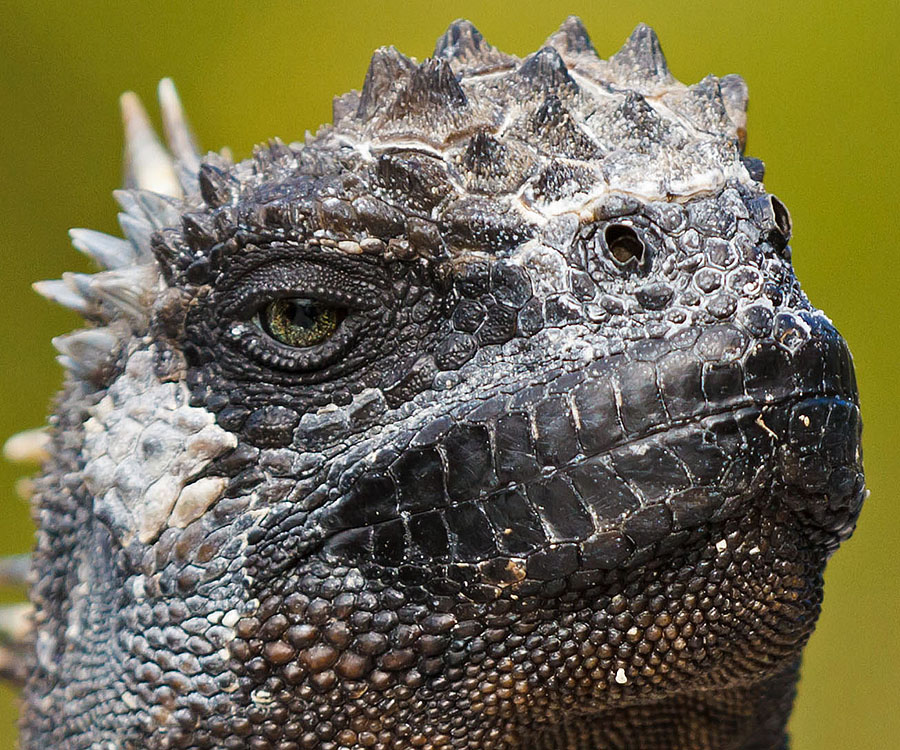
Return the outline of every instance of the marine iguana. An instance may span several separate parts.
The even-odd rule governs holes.
[[[30,576],[33,615],[23,664],[6,667],[25,678],[21,740],[23,748],[426,748],[661,748],[702,750],[782,748],[803,646],[815,625],[826,560],[851,533],[864,496],[857,389],[847,344],[803,293],[790,266],[790,214],[763,186],[763,162],[745,155],[747,88],[737,75],[684,86],[670,74],[654,31],[640,24],[620,51],[603,61],[574,16],[535,53],[521,60],[495,49],[466,21],[455,22],[421,65],[388,46],[375,52],[362,89],[334,99],[334,123],[297,144],[272,140],[237,164],[224,152],[201,156],[169,80],[159,90],[168,150],[157,139],[136,96],[125,94],[126,183],[116,194],[125,240],[78,228],[72,242],[106,270],[36,284],[38,292],[84,315],[88,327],[54,340],[68,374],[47,432],[12,441],[10,454],[46,454],[32,503],[39,529]]]

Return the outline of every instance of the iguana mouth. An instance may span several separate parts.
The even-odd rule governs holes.
[[[489,510],[492,503],[508,503],[511,497],[519,499],[520,519],[510,510],[509,526],[493,529],[499,544],[480,555],[461,540],[428,548],[436,539],[399,543],[381,563],[444,561],[475,563],[494,557],[524,557],[550,545],[606,543],[609,549],[584,567],[609,568],[626,567],[635,549],[661,540],[664,535],[724,519],[751,506],[756,497],[775,486],[806,494],[810,514],[826,529],[843,536],[850,530],[863,496],[858,437],[831,447],[843,456],[824,477],[796,472],[793,467],[813,454],[819,440],[811,438],[818,432],[827,443],[829,419],[859,424],[859,408],[843,393],[809,392],[767,404],[721,407],[694,418],[623,441],[600,453],[580,455],[557,467],[546,467],[539,478],[524,478],[465,501],[430,505],[427,510],[414,510],[358,526],[346,525],[346,504],[359,503],[359,496],[351,496],[310,515],[308,522],[327,530],[317,543],[303,551],[311,555],[320,547],[329,559],[348,561],[377,545],[379,535],[404,535],[404,527],[435,531],[422,520],[474,502],[499,519],[504,513]],[[732,470],[722,481],[692,484],[686,474],[665,476],[665,464],[659,464],[659,445],[675,445],[688,450],[700,447],[697,437],[719,433],[738,427],[761,451],[732,462]],[[631,474],[628,481],[613,479],[609,455],[646,456],[644,477]],[[545,509],[552,508],[554,518],[540,518],[541,510],[529,509],[529,487],[540,486]],[[604,493],[602,509],[590,505],[593,498],[573,491],[573,484],[584,487],[583,493]],[[588,506],[584,511],[574,512],[576,497]],[[514,544],[503,547],[503,533],[514,536]],[[829,510],[816,512],[816,506],[824,502]],[[534,542],[532,546],[521,546],[526,536]]]
[[[346,563],[361,558],[380,565],[483,564],[490,561],[518,559],[531,577],[555,575],[566,569],[626,567],[666,536],[717,524],[734,515],[749,512],[761,494],[782,496],[830,549],[851,530],[863,495],[858,401],[846,344],[826,327],[793,354],[781,350],[791,362],[778,367],[761,346],[748,346],[740,389],[703,400],[657,390],[664,364],[655,363],[658,416],[644,409],[639,422],[629,421],[627,396],[621,389],[623,370],[604,360],[576,386],[544,388],[538,395],[490,404],[431,441],[407,447],[402,457],[389,466],[362,473],[343,495],[311,511],[301,523],[295,514],[289,523],[306,532],[306,541],[295,549],[294,561],[320,551],[329,559]],[[667,376],[688,390],[714,387],[713,369],[729,366],[719,360],[701,374],[703,362],[680,358],[681,373]],[[261,532],[253,553],[264,555],[268,541],[284,538],[278,523]],[[807,348],[815,349],[824,367],[809,369]],[[700,374],[702,383],[686,386],[690,374]]]

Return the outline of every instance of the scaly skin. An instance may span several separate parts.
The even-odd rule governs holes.
[[[783,747],[801,651],[818,616],[825,561],[853,528],[864,495],[857,393],[850,355],[840,335],[803,294],[790,266],[788,211],[763,190],[761,161],[744,157],[746,88],[735,75],[684,87],[668,74],[655,34],[643,25],[610,61],[600,61],[576,18],[568,20],[543,49],[522,61],[489,47],[469,23],[456,22],[421,66],[388,48],[375,53],[364,87],[335,101],[335,123],[300,145],[272,141],[244,163],[195,153],[172,88],[160,89],[175,167],[150,133],[137,100],[124,98],[129,153],[128,190],[119,194],[128,243],[76,231],[76,244],[112,270],[42,286],[41,292],[81,311],[93,326],[57,342],[70,373],[52,423],[51,455],[35,499],[40,527],[34,565],[35,649],[25,692],[22,743],[24,748],[379,748],[766,750]],[[341,318],[334,334],[315,345],[287,346],[256,323],[273,299],[309,298]]]

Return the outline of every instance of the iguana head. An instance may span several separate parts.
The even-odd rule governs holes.
[[[562,747],[571,736],[613,747],[612,733],[651,725],[649,706],[776,692],[772,737],[780,736],[798,656],[818,613],[824,560],[851,531],[863,496],[856,386],[847,347],[824,315],[808,302],[791,271],[788,210],[762,186],[762,162],[744,156],[746,87],[736,75],[685,86],[671,77],[653,31],[640,25],[618,53],[602,61],[577,19],[569,19],[541,50],[521,60],[494,49],[466,22],[455,22],[421,65],[388,47],[375,52],[362,89],[335,99],[334,122],[301,144],[270,141],[245,162],[198,152],[170,82],[159,87],[169,149],[160,146],[136,97],[125,95],[127,188],[116,193],[124,239],[73,229],[73,243],[107,270],[38,284],[39,292],[83,313],[89,326],[55,341],[69,375],[51,425],[51,453],[34,502],[40,525],[34,567],[35,649],[25,697],[25,747],[226,748]],[[668,740],[666,747],[723,747],[715,731],[750,738],[759,713],[734,711],[707,739]]]

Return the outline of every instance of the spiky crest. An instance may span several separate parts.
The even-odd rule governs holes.
[[[568,17],[561,25],[558,30],[548,37],[544,45],[554,47],[564,58],[586,55],[597,57],[597,53],[593,45],[586,29],[580,19],[574,15]]]
[[[160,81],[158,88],[158,95],[166,138],[173,155],[180,162],[190,171],[196,172],[200,164],[200,153],[196,139],[188,122],[175,86],[171,79],[165,78]]]
[[[369,119],[380,107],[399,83],[407,78],[415,66],[412,60],[401,53],[393,46],[378,48],[371,58],[359,101],[357,116],[362,119]]]
[[[551,46],[546,46],[524,60],[518,71],[519,75],[535,87],[543,90],[557,92],[577,90],[577,86],[568,73],[568,68],[557,50]]]
[[[126,188],[146,189],[173,196],[180,196],[182,191],[174,169],[174,164],[169,154],[159,141],[147,114],[139,98],[132,92],[125,92],[120,99],[121,110],[125,133],[124,166],[124,183]]]
[[[641,23],[637,26],[621,49],[610,59],[610,67],[626,80],[643,79],[652,83],[667,84],[674,80],[670,72],[658,38],[654,30],[645,24]]]
[[[437,42],[432,56],[446,60],[456,73],[481,74],[512,67],[515,63],[515,58],[499,51],[487,42],[475,26],[467,20],[460,19],[453,22]]]

